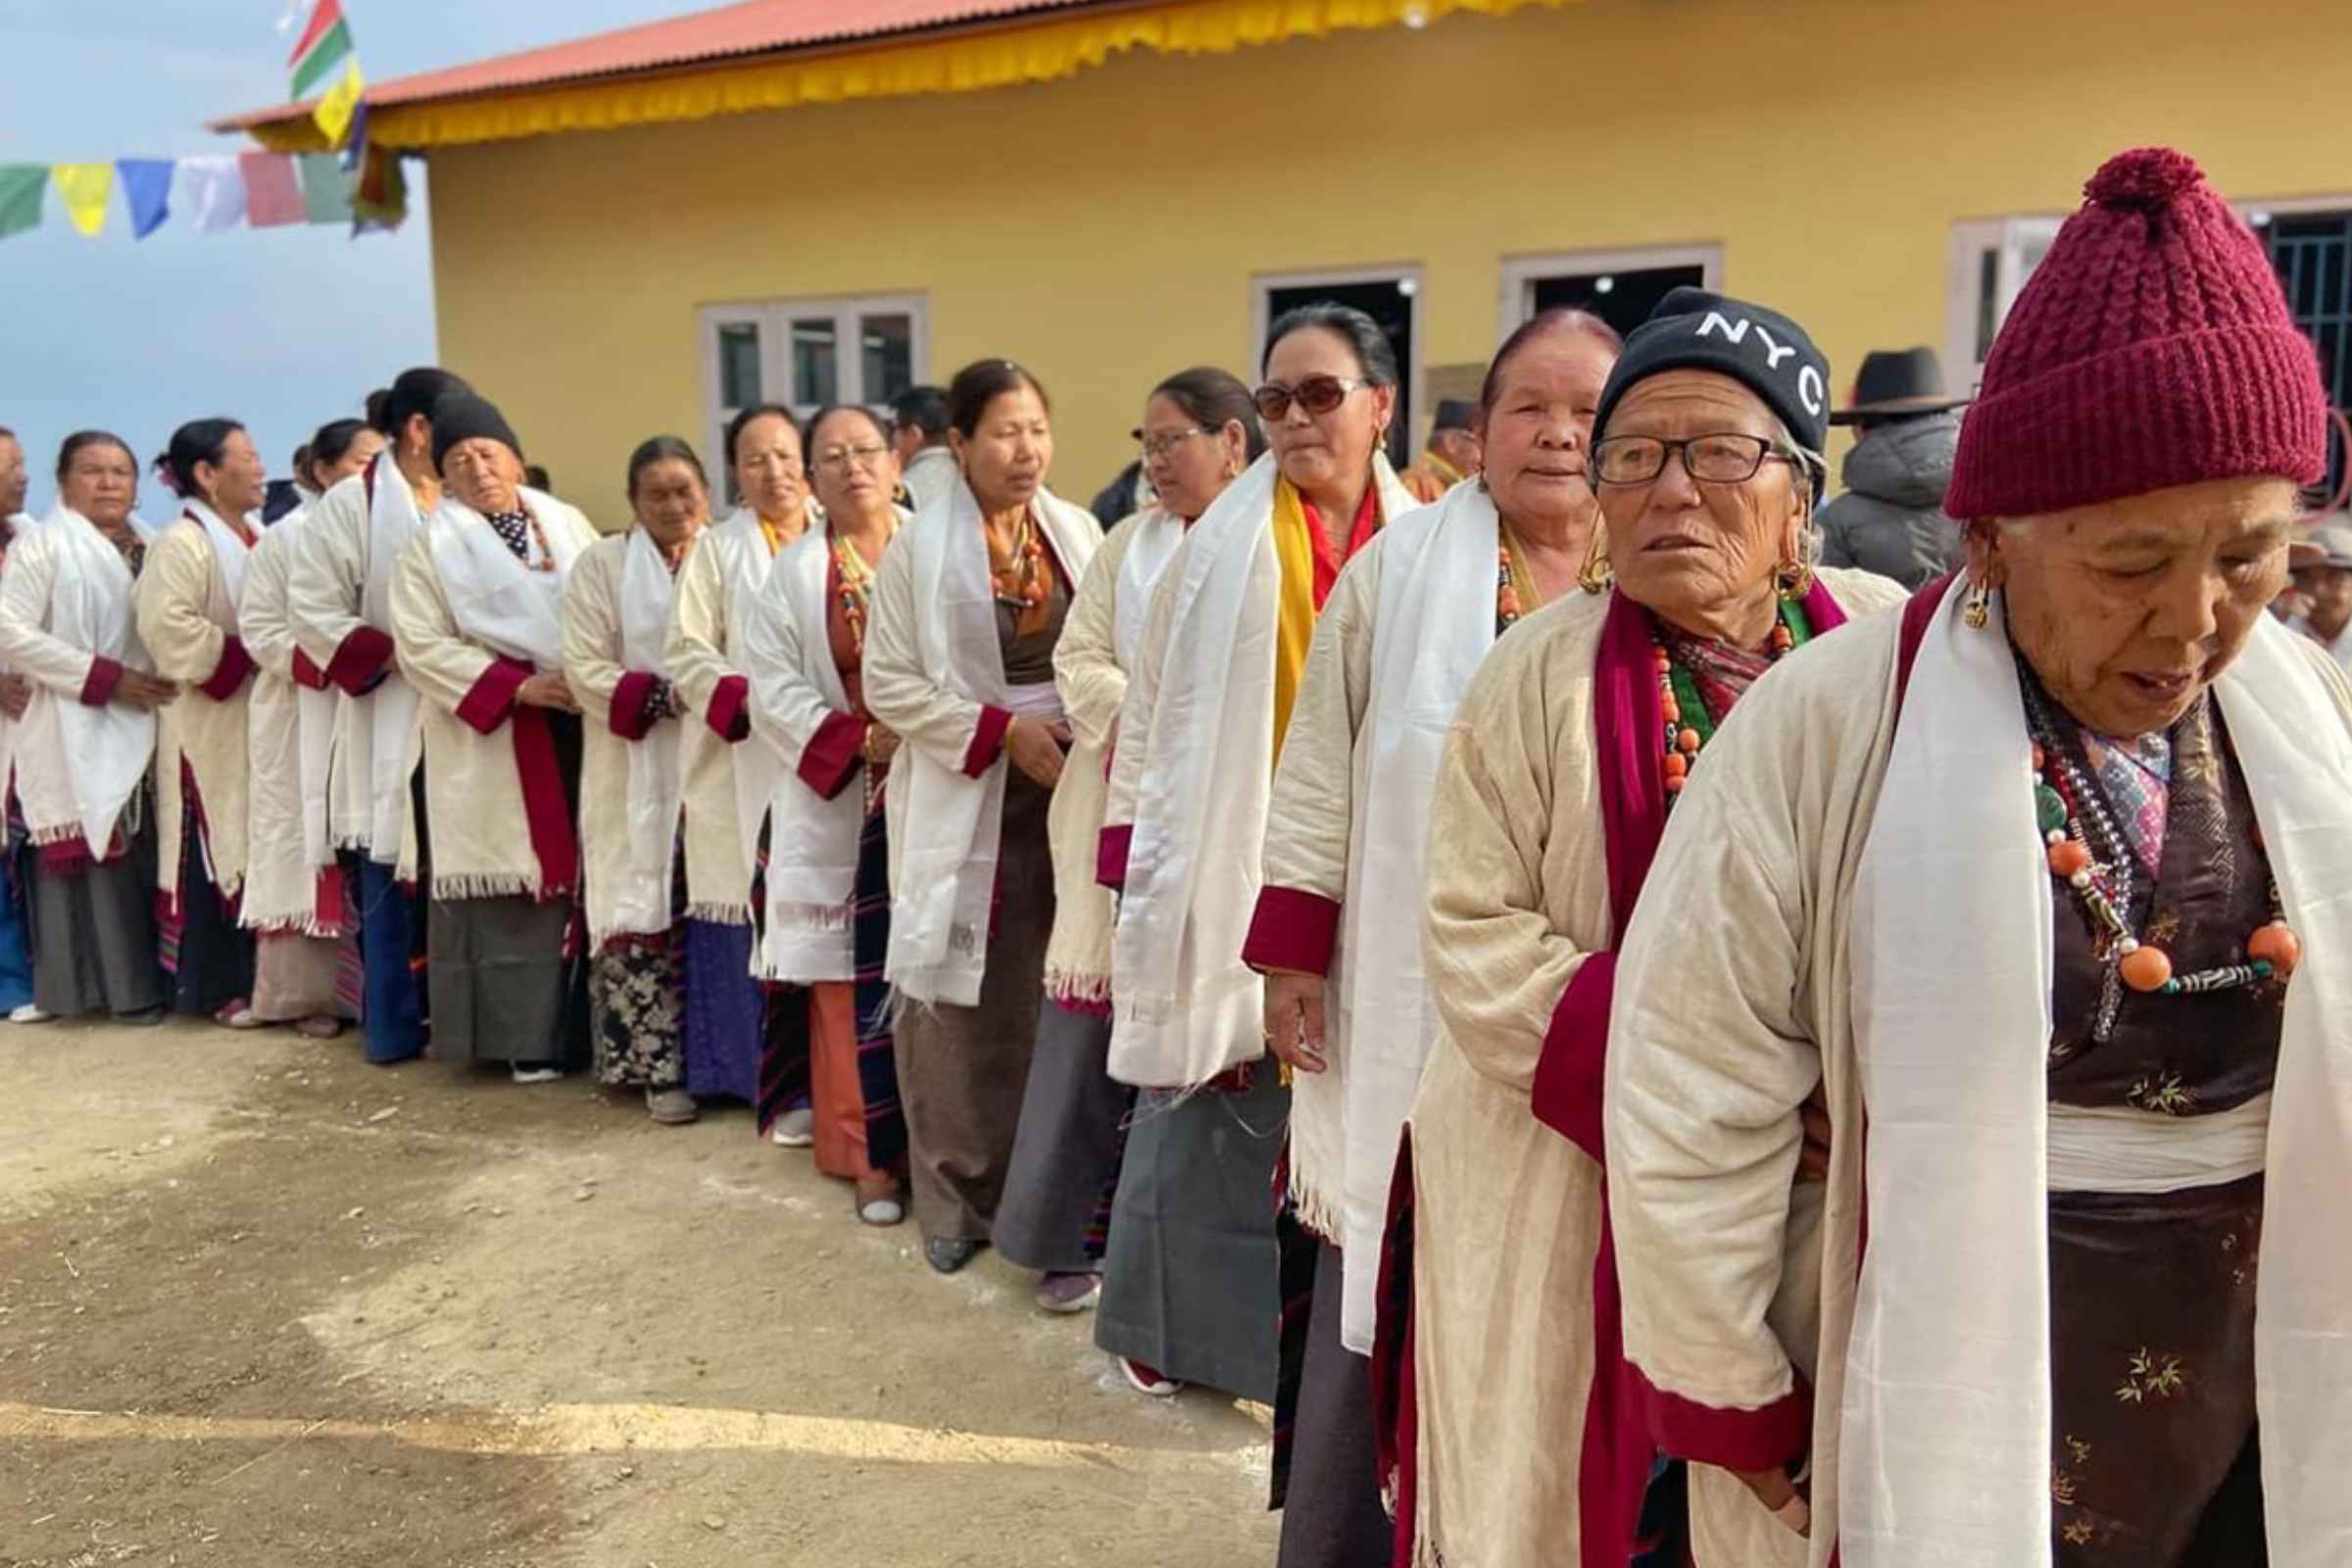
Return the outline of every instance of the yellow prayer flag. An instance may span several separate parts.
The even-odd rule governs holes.
[[[97,238],[104,228],[115,178],[115,166],[111,163],[58,164],[52,167],[52,180],[66,206],[70,220],[84,237]]]
[[[342,147],[366,84],[358,62],[356,56],[348,62],[336,85],[321,98],[314,112],[314,119],[327,138],[330,148]]]

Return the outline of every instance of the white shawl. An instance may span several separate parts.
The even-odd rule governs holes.
[[[667,931],[672,924],[672,884],[682,805],[682,758],[675,726],[660,726],[640,740],[626,744],[627,772],[626,793],[627,854],[622,877],[612,899],[608,931],[595,934],[599,943],[608,932],[654,934]],[[664,650],[676,579],[644,527],[631,528],[623,552],[618,596],[622,668],[666,677]],[[514,562],[501,541],[499,553]]]
[[[976,1006],[983,977],[1008,760],[1001,753],[979,778],[972,778],[910,746],[894,760],[891,788],[906,804],[894,817],[906,841],[898,858],[886,978],[917,1002]],[[893,548],[909,553],[915,595],[915,642],[930,683],[1000,710],[1017,707],[1004,675],[983,520],[971,487],[960,479],[907,523]],[[1074,582],[1081,578],[1103,534],[1093,514],[1041,490],[1030,511],[1063,571]]]
[[[1131,533],[1116,580],[1113,610],[1113,649],[1121,669],[1133,669],[1153,591],[1159,577],[1188,532],[1184,519],[1155,506],[1143,514]]]
[[[517,559],[482,514],[446,494],[426,527],[435,569],[457,624],[468,637],[501,654],[532,663],[539,672],[563,669],[562,596],[564,581],[591,529],[540,526],[548,556],[538,557],[539,537],[530,540],[535,559],[550,562],[553,569],[542,569]],[[519,505],[542,519],[565,505],[536,490],[518,489]]]
[[[1113,1033],[1107,1067],[1113,1080],[1142,1087],[1190,1087],[1263,1054],[1263,982],[1240,957],[1262,879],[1261,855],[1273,770],[1274,674],[1282,573],[1271,524],[1279,467],[1268,453],[1226,489],[1193,526],[1154,592],[1172,595],[1157,691],[1150,711],[1122,718],[1122,744],[1144,746],[1113,954]],[[1374,477],[1383,518],[1398,517],[1415,506],[1383,457],[1376,456]]]
[[[823,527],[815,527],[782,551],[768,575],[767,588],[744,628],[744,661],[753,684],[752,714],[760,746],[775,751],[774,787],[769,801],[770,846],[765,887],[767,923],[756,973],[762,979],[803,985],[855,979],[852,912],[866,791],[856,779],[830,800],[821,799],[795,771],[801,757],[828,716],[850,711],[849,698],[831,653],[827,586],[833,547]]]
[[[338,738],[338,717],[344,695],[330,684],[317,690],[297,682],[295,689],[297,715],[299,789],[302,808],[305,863],[317,869],[334,862],[336,853],[331,828],[329,795]],[[275,548],[290,556],[313,513],[307,505],[280,519],[271,530],[284,536]]]
[[[1937,720],[1899,725],[1855,888],[1854,1022],[1870,1124],[1867,1156],[1870,1226],[1847,1362],[1839,1473],[1840,1547],[1849,1568],[2027,1568],[2051,1562],[2051,1368],[2047,1264],[2047,1045],[2052,1025],[2051,898],[2030,784],[2030,747],[2012,655],[2002,635],[1964,627],[1953,591],[1922,643],[1904,706]],[[2280,1568],[2334,1568],[2352,1556],[2352,1255],[2340,1212],[2352,1186],[2352,743],[2293,634],[2264,618],[2215,688],[2272,859],[2286,918],[2311,957],[2290,981],[2268,1136],[2268,1196],[2257,1295],[2256,1365],[2270,1559]]]
[[[1331,979],[1347,1037],[1343,1085],[1345,1146],[1343,1171],[1342,1248],[1360,1264],[1347,1270],[1341,1340],[1349,1349],[1368,1354],[1373,1344],[1381,1249],[1399,1137],[1441,1024],[1424,974],[1420,921],[1397,917],[1422,904],[1429,827],[1445,740],[1463,693],[1494,643],[1500,521],[1492,499],[1479,484],[1454,486],[1440,502],[1389,524],[1381,544],[1381,589],[1373,628],[1370,689],[1353,762],[1355,802],[1341,939]]]
[[[149,769],[156,742],[157,714],[116,703],[92,706],[42,689],[33,700],[53,712],[59,746],[54,757],[37,747],[20,756],[20,791],[32,840],[45,845],[81,835],[93,858],[105,857],[118,823]],[[79,513],[60,507],[43,531],[56,560],[47,629],[64,643],[145,672],[152,666],[135,627],[132,577],[121,551]],[[134,515],[129,524],[144,543],[152,544],[153,532]]]
[[[213,547],[229,613],[225,619],[216,614],[212,617],[221,629],[233,635],[238,631],[236,612],[241,605],[244,581],[253,546],[237,534],[220,514],[202,500],[190,499],[185,502],[186,514],[201,525]],[[261,529],[260,524],[248,518],[245,525],[258,541]]]
[[[801,541],[796,540],[772,557],[758,514],[750,508],[739,508],[697,548],[719,545],[726,577],[728,655],[738,669],[749,673],[738,645],[753,617],[777,561]],[[738,826],[746,867],[757,864],[760,833],[769,802],[785,778],[771,748],[739,744],[731,748]],[[821,522],[812,521],[800,539],[823,532]]]
[[[398,861],[407,832],[419,703],[418,693],[393,666],[373,690],[367,716],[371,730],[369,857],[382,864]],[[368,625],[391,637],[390,588],[399,555],[421,522],[413,491],[389,451],[377,457],[367,480],[370,497],[366,576],[360,612]]]

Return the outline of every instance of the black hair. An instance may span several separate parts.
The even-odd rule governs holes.
[[[757,405],[744,409],[729,421],[724,432],[724,449],[726,466],[732,470],[736,463],[738,443],[742,432],[755,420],[769,416],[781,417],[794,431],[797,439],[803,435],[798,419],[790,409],[781,405],[769,403]]]
[[[73,461],[82,449],[97,445],[110,445],[120,450],[130,460],[135,473],[137,463],[136,455],[125,441],[111,432],[87,428],[69,435],[61,445],[54,476],[61,485],[70,473]]]
[[[444,397],[471,393],[473,389],[464,378],[440,368],[426,367],[406,369],[395,378],[391,386],[368,398],[368,418],[378,431],[395,442],[412,417],[422,415],[429,422],[433,409]]]
[[[919,429],[927,445],[944,441],[950,425],[948,394],[944,388],[927,384],[914,386],[900,394],[891,404],[891,418],[898,429]]]
[[[864,417],[887,444],[891,431],[889,425],[880,415],[866,405],[856,403],[837,403],[823,407],[810,416],[803,431],[805,441],[812,444],[819,428],[825,420],[839,414],[854,414]]]
[[[998,358],[975,362],[957,372],[947,391],[949,426],[968,439],[975,435],[989,406],[1001,396],[1025,388],[1034,392],[1050,415],[1052,402],[1043,384],[1029,371],[1010,360]]]
[[[1539,312],[1512,331],[1501,343],[1491,362],[1482,385],[1478,404],[1481,414],[1490,413],[1500,391],[1502,374],[1511,359],[1536,338],[1556,333],[1582,334],[1604,346],[1612,356],[1621,353],[1625,344],[1621,335],[1608,321],[1592,312],[1571,308],[1551,308]]]
[[[4,425],[0,425],[0,439],[13,440],[19,440],[16,431]]]
[[[164,470],[175,493],[183,498],[200,499],[203,495],[195,473],[199,464],[220,465],[223,461],[226,441],[232,434],[245,430],[241,422],[223,416],[185,422],[172,433],[164,456],[157,464]]]
[[[304,478],[315,480],[317,469],[337,464],[347,456],[360,435],[371,427],[368,420],[342,418],[323,423],[315,433],[306,450],[307,466],[302,468]]]
[[[542,464],[525,464],[523,471],[523,482],[525,486],[545,492],[552,492],[553,488],[552,476],[549,471]]]
[[[1396,349],[1384,330],[1363,311],[1332,301],[1317,301],[1290,309],[1274,321],[1269,331],[1261,361],[1260,375],[1265,373],[1275,347],[1286,338],[1306,328],[1318,328],[1339,336],[1349,346],[1364,379],[1376,386],[1397,386],[1400,377]]]
[[[1192,368],[1169,376],[1153,388],[1152,396],[1164,396],[1177,405],[1192,420],[1212,430],[1221,430],[1228,421],[1239,421],[1247,433],[1247,456],[1251,462],[1263,454],[1267,442],[1249,388],[1237,377],[1223,369],[1206,366]]]
[[[646,439],[636,447],[628,461],[626,493],[633,502],[643,470],[656,464],[668,461],[682,462],[690,467],[707,492],[710,482],[700,458],[690,443],[683,438],[670,435],[660,435]]]

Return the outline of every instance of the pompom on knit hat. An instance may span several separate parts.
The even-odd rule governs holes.
[[[2293,323],[2274,270],[2259,241],[2206,181],[2196,163],[2178,151],[2147,147],[2115,156],[2085,185],[2086,204],[2066,221],[1996,337],[1978,397],[1965,419],[1944,511],[1960,520],[2043,514],[2202,481],[2271,475],[2313,484],[2325,471],[2328,406],[2313,346]]]
[[[449,450],[466,440],[479,438],[497,440],[508,446],[520,459],[523,453],[519,441],[500,410],[487,400],[469,392],[455,392],[436,402],[431,413],[434,468],[438,471],[444,466]]]

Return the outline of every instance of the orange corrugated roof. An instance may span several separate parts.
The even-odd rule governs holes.
[[[1076,10],[1107,0],[741,0],[737,4],[369,85],[366,98],[373,109],[682,67],[749,55],[862,42],[1038,14]],[[212,128],[226,132],[306,116],[308,105],[285,104],[213,122]]]

